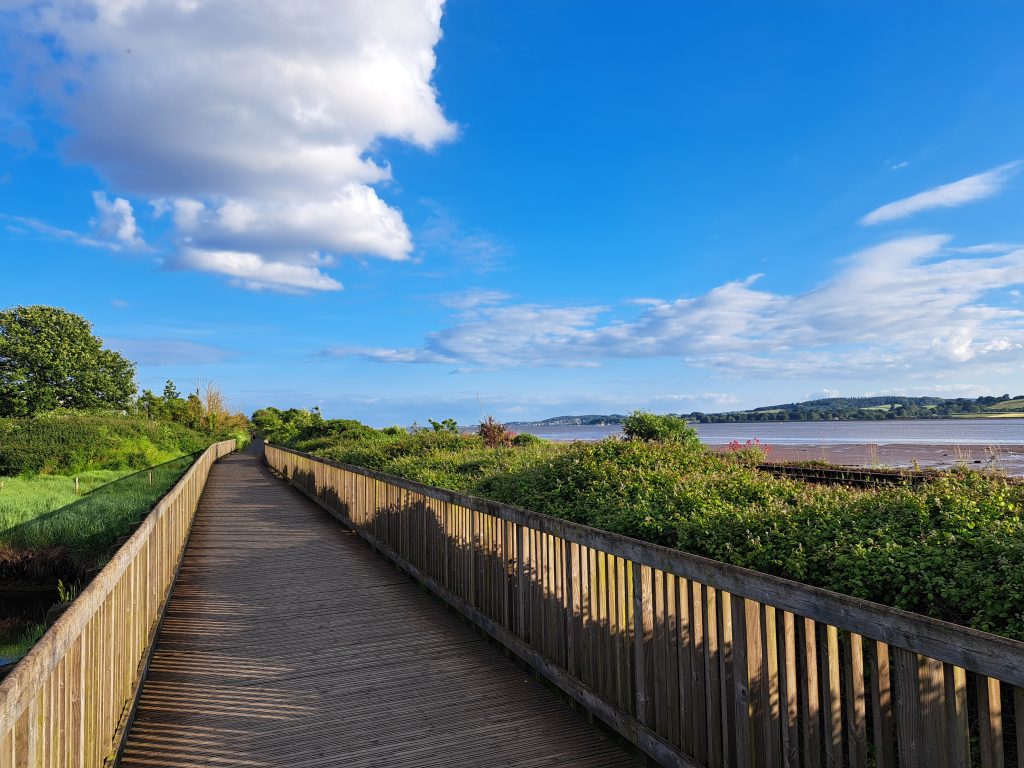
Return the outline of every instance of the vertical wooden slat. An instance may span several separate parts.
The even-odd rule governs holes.
[[[679,713],[680,745],[684,751],[700,760],[704,758],[696,755],[693,718],[692,710],[695,705],[695,692],[693,668],[693,637],[690,600],[691,589],[689,581],[681,577],[676,577],[677,582],[676,591],[677,637],[676,642],[679,697]]]
[[[763,628],[762,641],[762,651],[764,659],[763,695],[766,709],[764,720],[765,736],[765,749],[766,759],[764,763],[767,768],[781,768],[784,764],[782,744],[782,707],[778,638],[778,617],[776,608],[762,604],[760,608]]]
[[[596,662],[593,650],[594,640],[593,605],[593,557],[591,547],[581,547],[580,579],[581,601],[581,642],[580,655],[582,659],[581,670],[581,679],[589,685],[593,686],[595,677],[594,670]],[[630,706],[635,706],[635,702],[631,701]]]
[[[966,678],[964,670],[949,663],[943,663],[943,682],[945,689],[945,714],[946,730],[944,743],[949,759],[949,768],[967,768],[970,762]],[[1020,768],[1024,768],[1023,763]]]
[[[616,694],[615,701],[622,711],[628,711],[631,705],[630,660],[630,627],[629,604],[627,597],[629,587],[627,573],[628,562],[620,557],[614,557],[615,596],[616,612],[615,625],[616,647]]]
[[[750,687],[757,683],[750,679],[750,670],[748,661],[756,665],[758,661],[747,659],[752,649],[748,642],[748,629],[751,634],[756,634],[756,629],[747,625],[746,599],[736,596],[730,596],[731,617],[732,677],[731,686],[732,722],[733,734],[731,755],[733,764],[738,768],[749,768],[752,764],[752,754],[756,754],[756,749],[752,743],[752,732],[757,729],[751,727],[752,705]]]
[[[636,701],[635,705],[637,721],[643,725],[650,725],[652,718],[650,678],[652,660],[648,645],[653,634],[653,614],[650,567],[633,563],[634,647],[634,672]]]
[[[949,768],[950,754],[947,743],[947,735],[949,731],[946,721],[945,690],[943,666],[940,661],[924,656],[919,656],[919,673],[920,697],[922,712],[922,759],[935,768]]]
[[[890,668],[889,647],[885,642],[877,641],[873,644],[873,652],[870,656],[871,670],[871,685],[874,753],[877,768],[895,768],[895,756],[893,735],[894,723]]]
[[[665,617],[666,609],[666,592],[664,572],[654,569],[652,573],[653,632],[652,641],[653,672],[652,676],[653,688],[654,729],[660,736],[665,737],[667,730],[667,722],[668,716],[664,676],[667,670],[666,650],[667,646]]]
[[[825,726],[826,764],[829,768],[841,768],[843,762],[842,743],[842,724],[838,630],[835,626],[825,625],[825,643],[821,646],[822,662],[821,666],[822,678],[822,706]]]
[[[578,629],[580,618],[580,587],[578,573],[579,566],[580,548],[578,543],[570,542],[568,548],[566,563],[566,587],[568,596],[567,600],[568,608],[566,615],[566,669],[574,676],[579,677],[578,651],[577,647]]]
[[[982,768],[1003,768],[1004,764],[1002,709],[1000,682],[996,679],[979,675],[977,680],[978,690],[978,715]]]
[[[921,735],[922,723],[919,690],[918,659],[916,653],[900,648],[893,648],[896,715],[896,738],[900,767],[920,765],[921,755]]]
[[[861,635],[854,633],[848,633],[843,647],[845,680],[847,723],[848,757],[850,768],[867,768],[867,732],[863,644]]]
[[[597,563],[598,567],[597,578],[598,604],[597,608],[598,626],[598,663],[599,667],[598,690],[607,695],[607,692],[614,689],[614,662],[612,654],[612,638],[610,632],[610,569],[611,555],[600,550],[597,554]]]
[[[1013,691],[1016,747],[1017,764],[1018,768],[1024,768],[1024,689],[1014,686]]]
[[[717,764],[709,753],[711,743],[709,719],[712,708],[712,699],[707,684],[709,665],[709,653],[706,641],[706,631],[707,609],[704,599],[705,588],[699,582],[690,581],[691,669],[692,691],[690,712],[693,732],[693,755],[700,761],[704,761],[713,766]]]
[[[703,614],[706,652],[704,656],[706,688],[709,764],[713,768],[718,768],[726,763],[726,722],[722,718],[722,713],[727,704],[722,694],[722,655],[718,616],[720,612],[717,590],[701,585],[704,605]]]
[[[525,567],[524,560],[524,533],[523,526],[517,524],[515,527],[516,547],[516,620],[517,633],[520,638],[525,640],[527,635],[525,609],[526,601]]]
[[[682,698],[680,682],[678,639],[679,635],[679,625],[677,589],[679,585],[678,577],[671,574],[663,574],[665,581],[665,607],[664,618],[666,629],[665,669],[661,670],[659,676],[666,688],[665,696],[667,700],[667,724],[666,737],[671,744],[680,746],[682,738],[680,726],[681,714],[680,706]]]
[[[728,765],[735,763],[735,741],[737,737],[737,726],[735,722],[735,712],[737,708],[735,700],[734,641],[732,605],[732,594],[724,590],[718,590],[718,608],[717,617],[719,636],[719,648],[722,726],[723,733],[722,742],[723,761]]]
[[[800,742],[799,731],[797,638],[795,616],[790,612],[782,612],[782,622],[778,624],[779,642],[779,666],[780,700],[782,711],[782,724],[781,733],[783,764],[788,768],[797,768],[800,764]]]
[[[808,766],[819,766],[821,762],[820,716],[818,662],[816,630],[816,624],[813,620],[804,618],[802,637],[804,651],[803,655],[804,675],[801,687],[801,717],[803,724],[803,736],[805,761]]]

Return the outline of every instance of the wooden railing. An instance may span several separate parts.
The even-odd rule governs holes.
[[[126,710],[139,679],[140,667],[175,574],[212,463],[235,449],[235,440],[212,444],[145,518],[137,530],[67,610],[0,685],[0,768],[29,766],[42,768],[102,766],[116,748],[115,735],[124,727]]]
[[[1015,641],[538,514],[268,445],[264,452],[269,465],[350,526],[386,556],[660,764],[676,766],[938,768],[1024,766],[1024,644]]]

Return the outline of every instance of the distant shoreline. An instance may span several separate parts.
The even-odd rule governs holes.
[[[892,419],[858,418],[810,419],[790,419],[783,421],[752,419],[740,419],[733,421],[714,421],[704,422],[692,419],[686,419],[687,423],[695,426],[702,424],[751,424],[756,425],[786,423],[818,423],[894,421],[909,422],[923,422],[966,419],[993,420],[1024,419],[1024,412],[1014,412],[1012,413],[966,413],[924,418],[918,417],[899,417]],[[512,429],[538,428],[619,426],[623,421],[610,419],[595,422],[556,418],[555,420],[526,421],[513,421],[505,422],[505,426]],[[472,427],[460,427],[467,430]]]

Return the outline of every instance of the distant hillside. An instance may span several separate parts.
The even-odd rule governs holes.
[[[898,396],[830,398],[794,403],[764,406],[749,410],[714,413],[695,412],[677,415],[690,421],[704,423],[737,422],[923,419],[976,417],[991,418],[1024,417],[1024,394],[1015,397],[1005,394],[999,397],[987,396],[975,398],[902,397]],[[620,414],[559,416],[532,422],[509,422],[510,427],[614,425],[621,423],[625,416]]]
[[[540,421],[522,422],[508,422],[506,426],[512,427],[535,426],[586,426],[620,424],[627,416],[619,414],[605,415],[557,416]]]
[[[1013,397],[1006,394],[999,397],[984,396],[976,399],[961,398],[949,399],[930,397],[901,397],[895,396],[875,397],[831,398],[761,407],[750,410],[708,414],[699,412],[683,415],[689,420],[705,423],[731,422],[851,420],[919,419],[970,417],[991,417],[1024,416],[1024,394]]]

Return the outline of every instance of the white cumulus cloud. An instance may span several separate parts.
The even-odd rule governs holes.
[[[922,211],[943,207],[950,208],[994,196],[1003,188],[1020,165],[1020,161],[1006,164],[982,173],[936,187],[882,206],[870,212],[861,219],[860,223],[866,226],[901,219]]]
[[[108,199],[105,193],[101,191],[94,191],[92,197],[97,210],[97,218],[93,223],[94,228],[103,236],[127,247],[139,247],[145,245],[138,230],[132,206],[128,200],[119,197],[112,201]]]
[[[171,266],[204,269],[239,278],[239,272],[258,274],[259,279],[241,278],[242,286],[332,291],[339,283],[304,264],[314,252],[321,260],[350,253],[405,260],[414,247],[400,210],[384,201],[374,187],[391,179],[391,167],[376,155],[382,138],[398,139],[428,149],[455,137],[456,127],[444,117],[432,81],[444,0],[376,0],[372,2],[237,0],[41,0],[3,3],[9,29],[36,41],[28,86],[71,131],[65,150],[69,159],[93,166],[119,196],[110,205],[117,209],[129,196],[154,201],[154,211],[170,210],[181,250]],[[131,229],[123,210],[110,211],[122,218],[114,236],[123,241]],[[197,259],[195,253],[214,253],[216,257]]]
[[[237,284],[251,290],[276,289],[295,292],[303,292],[311,290],[340,290],[342,285],[313,264],[288,263],[266,259],[258,254],[233,251],[217,251],[185,247],[174,264],[180,268],[223,274],[233,278]]]

